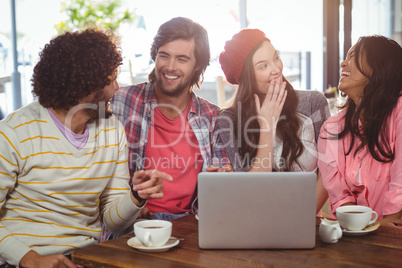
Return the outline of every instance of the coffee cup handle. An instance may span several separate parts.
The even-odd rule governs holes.
[[[374,214],[375,215],[374,219],[373,219],[368,223],[370,224],[374,223],[374,221],[375,223],[378,217],[378,214],[374,211],[372,211],[372,216]]]
[[[150,234],[148,231],[144,236],[144,242],[147,247],[151,247],[152,245],[152,243],[150,239]]]

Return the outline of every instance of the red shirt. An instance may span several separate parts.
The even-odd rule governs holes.
[[[191,211],[191,204],[196,195],[197,174],[201,171],[203,162],[197,139],[187,120],[187,116],[191,106],[191,101],[187,108],[178,118],[170,119],[163,114],[159,107],[155,108],[154,115],[148,134],[148,142],[146,145],[144,170],[156,169],[167,173],[173,177],[173,182],[168,182],[164,181],[164,198],[148,200],[146,205],[151,212],[166,212],[176,214]]]

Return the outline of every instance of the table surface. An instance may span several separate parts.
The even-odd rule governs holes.
[[[402,267],[402,231],[393,228],[381,227],[374,231],[363,236],[343,236],[337,243],[329,244],[321,242],[317,230],[321,219],[317,218],[316,244],[314,249],[288,249],[264,250],[260,249],[246,250],[208,250],[200,249],[198,245],[198,222],[194,215],[189,215],[173,221],[173,229],[172,236],[183,239],[177,246],[165,252],[155,253],[149,253],[141,252],[127,245],[127,240],[135,235],[128,234],[119,238],[77,250],[72,255],[73,262],[88,267],[219,267],[341,267]]]

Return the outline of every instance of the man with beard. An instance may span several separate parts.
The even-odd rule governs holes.
[[[151,57],[155,63],[155,67],[148,76],[150,82],[122,88],[117,92],[111,103],[115,115],[125,126],[128,141],[129,153],[129,166],[131,175],[143,170],[163,171],[173,177],[173,182],[164,184],[164,198],[157,200],[150,200],[141,213],[141,217],[171,220],[194,212],[193,202],[196,197],[197,176],[199,172],[204,171],[212,164],[212,159],[219,159],[222,165],[223,156],[213,156],[213,130],[219,110],[217,106],[195,95],[192,87],[199,87],[204,73],[209,64],[210,56],[208,36],[206,30],[200,25],[187,18],[179,17],[170,20],[161,25],[153,41],[151,49]],[[114,236],[109,236],[104,239],[109,239]]]
[[[39,99],[13,113],[0,122],[0,261],[12,266],[33,267],[76,267],[68,257],[74,249],[96,244],[102,235],[101,222],[112,232],[117,232],[131,226],[148,199],[163,197],[163,180],[171,181],[172,177],[161,172],[138,172],[131,178],[129,174],[127,155],[127,143],[124,127],[112,114],[108,103],[119,87],[116,80],[118,67],[122,62],[121,54],[115,43],[115,36],[111,32],[89,29],[81,32],[65,33],[50,41],[40,54],[40,59],[34,69],[32,81],[33,92]]]

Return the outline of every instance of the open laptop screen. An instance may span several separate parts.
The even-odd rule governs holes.
[[[267,249],[286,248],[313,248],[315,244],[316,190],[316,174],[312,172],[274,172],[270,173],[256,172],[227,172],[215,173],[203,172],[198,175],[199,241],[200,248],[211,249],[250,248],[263,248]]]

